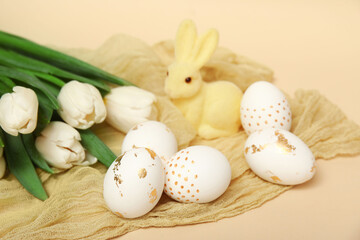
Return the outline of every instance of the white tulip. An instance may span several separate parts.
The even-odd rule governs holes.
[[[35,140],[35,145],[37,149],[40,153],[50,165],[58,168],[65,169],[71,168],[74,165],[89,165],[95,163],[96,161],[93,156],[86,156],[85,151],[80,142],[81,138],[79,132],[75,129],[69,125],[63,122],[54,121],[47,125],[47,126]]]
[[[106,107],[107,111],[107,115],[106,122],[113,127],[125,133],[126,133],[134,126],[142,122],[149,120],[156,120],[157,116],[157,110],[153,103],[157,100],[156,99],[155,95],[149,92],[139,88],[132,86],[125,86],[121,87],[113,88],[110,93],[105,96],[104,100]]]
[[[104,121],[106,117],[106,109],[100,93],[95,87],[89,84],[83,83],[74,80],[69,82],[62,87],[60,92],[58,96],[58,100],[60,107],[58,112],[62,119],[71,126],[77,128],[82,129],[86,129],[90,127],[96,123],[100,123]]]
[[[31,89],[19,86],[15,86],[13,89],[13,93],[7,93],[2,96],[0,100],[0,125],[4,131],[11,135],[16,136],[20,133],[25,134],[31,133],[35,130],[37,123],[38,105],[38,100],[35,92]]]
[[[6,164],[5,159],[3,156],[3,149],[4,148],[0,147],[0,179],[4,176],[6,168]]]

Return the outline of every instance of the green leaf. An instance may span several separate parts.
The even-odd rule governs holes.
[[[85,129],[87,130],[77,130],[80,132],[81,138],[81,143],[86,150],[88,151],[107,167],[109,167],[116,158],[116,156],[93,132],[89,129]]]
[[[42,61],[50,63],[62,69],[85,76],[92,78],[100,79],[120,85],[133,85],[133,84],[125,80],[115,76],[100,69],[85,62],[65,54],[46,47],[40,45],[26,39],[7,33],[0,31],[0,46],[2,46],[38,59]]]
[[[49,75],[55,75],[59,77],[65,78],[69,80],[77,80],[84,83],[88,83],[102,90],[109,92],[110,90],[109,86],[108,86],[100,80],[95,80],[91,79],[71,73],[41,61],[22,55],[18,53],[0,48],[0,64],[5,65],[3,66],[13,67],[17,68],[24,69],[34,72],[34,74],[41,73]],[[51,80],[51,81],[55,80],[48,77],[47,76],[46,80]],[[0,35],[1,37],[1,32]]]
[[[6,148],[4,148],[5,152],[5,156],[9,170],[13,174],[29,193],[41,200],[47,199],[48,197],[37,174],[32,162],[25,148],[20,135],[18,136],[13,136],[5,133],[5,142]]]
[[[3,132],[0,126],[0,147],[4,147],[5,146],[4,141],[4,140]]]
[[[53,113],[53,109],[50,108],[44,105],[39,105],[38,114],[37,125],[35,130],[35,134],[38,135],[39,135],[42,130],[50,123]]]
[[[58,103],[56,98],[43,83],[37,78],[33,76],[17,70],[16,69],[3,66],[0,66],[0,76],[4,76],[10,78],[12,78],[27,84],[40,90],[45,94],[54,109],[58,109],[59,107]]]
[[[0,76],[1,83],[2,81],[3,83],[11,88],[12,88],[17,85],[9,78],[5,76]]]
[[[38,72],[32,72],[35,76],[41,79],[46,80],[46,81],[55,85],[59,87],[61,87],[65,85],[65,82],[58,78],[52,75],[42,73]]]
[[[40,168],[47,172],[52,174],[54,173],[53,171],[48,165],[46,161],[41,155],[38,151],[35,146],[35,142],[33,134],[26,134],[22,135],[22,140],[24,144],[26,150],[33,163]]]
[[[12,87],[8,86],[3,80],[3,78],[4,77],[0,76],[0,96],[6,93],[11,93],[12,91]]]

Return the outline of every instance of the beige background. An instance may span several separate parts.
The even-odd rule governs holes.
[[[225,0],[220,1],[208,0],[187,0],[177,1],[155,0],[151,1],[79,0],[74,1],[66,0],[31,0],[0,0],[0,30],[11,32],[44,44],[71,47],[95,48],[114,33],[125,33],[139,38],[150,44],[174,37],[179,22],[185,18],[193,18],[201,32],[213,26],[220,31],[220,45],[265,64],[275,71],[276,85],[291,95],[299,88],[316,89],[341,108],[349,118],[360,124],[360,37],[360,1],[343,0],[293,1],[277,0],[269,1],[263,0],[247,1]],[[296,187],[258,208],[236,217],[221,220],[215,223],[210,223],[162,229],[157,228],[143,229],[124,235],[121,239],[216,239],[346,239],[360,240],[360,156],[354,157],[339,157],[330,161],[318,160],[318,171],[314,179],[307,183]]]

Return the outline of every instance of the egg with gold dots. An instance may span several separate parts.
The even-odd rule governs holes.
[[[252,84],[245,92],[243,96],[240,108],[240,113],[242,125],[245,131],[249,135],[256,131],[267,128],[274,128],[288,130],[291,128],[292,116],[289,104],[285,96],[277,87],[270,83],[265,81],[259,81]]]
[[[231,170],[230,165],[226,157],[221,152],[214,148],[207,146],[191,146],[178,152],[169,160],[165,163],[165,180],[164,191],[168,196],[177,201],[185,203],[203,203],[210,202],[218,198],[225,192],[229,185],[231,180]]]

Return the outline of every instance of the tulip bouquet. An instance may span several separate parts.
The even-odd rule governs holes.
[[[0,31],[0,161],[0,179],[4,174],[7,166],[10,171],[29,192],[41,200],[45,200],[47,195],[38,176],[35,167],[39,168],[50,173],[54,173],[52,168],[67,169],[75,165],[89,165],[98,161],[109,167],[116,157],[112,151],[89,129],[92,125],[106,121],[117,129],[126,133],[132,126],[142,121],[156,118],[153,104],[156,96],[134,86],[129,82],[110,74],[80,60],[22,38]],[[107,83],[116,84],[122,86],[111,89]]]

